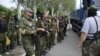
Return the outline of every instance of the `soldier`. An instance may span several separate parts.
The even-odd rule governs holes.
[[[16,44],[16,39],[17,39],[15,35],[15,26],[14,18],[12,17],[9,22],[9,32],[10,34],[11,44],[10,48],[13,49],[15,48]],[[12,34],[13,32],[14,34]]]
[[[52,21],[51,23],[51,17],[47,17],[47,23],[46,21],[47,26],[46,30],[47,28],[49,35],[46,39],[46,42],[47,50],[50,50],[51,46],[51,32],[52,26],[51,28],[52,24],[51,26]]]
[[[57,31],[57,19],[55,17],[51,17],[51,20],[49,28],[51,29],[49,29],[50,35],[50,44],[48,45],[52,45],[50,46],[55,45],[55,41],[54,43],[55,40],[55,35]]]
[[[3,17],[2,18],[2,13],[0,13],[0,55],[4,53],[6,51],[5,47],[6,49],[5,39],[7,30],[7,26]]]
[[[41,19],[38,19],[37,24],[37,28],[42,30],[37,31],[36,40],[36,52],[37,56],[45,55],[47,47],[47,42],[48,38],[47,40],[48,34],[48,23],[47,16],[45,16],[45,13]]]
[[[63,31],[65,37],[66,35],[67,27],[68,19],[67,21],[67,16],[65,16],[63,17],[64,21],[64,26],[65,24],[64,29]]]
[[[21,29],[19,29],[22,35],[22,43],[24,48],[26,52],[26,56],[35,56],[34,43],[34,39],[35,41],[34,36],[34,35],[36,31],[35,25],[35,21],[36,20],[32,19],[32,13],[33,11],[29,8],[27,8],[24,10],[24,14],[22,18],[20,19],[19,20],[19,28]]]
[[[16,37],[15,41],[16,45],[21,45],[21,41],[19,35],[18,36],[19,32],[18,21],[18,16],[16,15],[13,16],[14,22],[14,26],[15,24],[14,29],[15,27],[14,33],[15,39]]]
[[[82,56],[90,56],[91,55],[90,52],[90,48],[91,42],[95,40],[97,38],[93,36],[96,36],[93,34],[99,31],[100,31],[100,24],[99,20],[100,22],[100,17],[96,15],[98,14],[96,13],[97,9],[92,7],[91,7],[88,9],[88,18],[86,18],[85,23],[84,21],[83,27],[81,31],[82,32],[80,38],[79,47],[83,48],[82,49]],[[95,48],[95,45],[94,46]],[[92,47],[92,49],[93,49],[93,48]],[[95,51],[96,51],[96,50],[95,49]]]
[[[58,43],[61,42],[64,38],[64,32],[63,34],[64,26],[64,21],[62,17],[59,17],[59,27],[58,38],[57,39]]]
[[[10,48],[10,49],[14,49],[16,47],[17,43],[17,32],[16,34],[17,30],[16,26],[17,22],[16,24],[15,16],[14,16],[12,11],[11,11],[7,14],[9,14],[9,16],[7,20],[8,26],[8,35],[11,41]],[[12,35],[12,33],[13,33],[13,34]]]

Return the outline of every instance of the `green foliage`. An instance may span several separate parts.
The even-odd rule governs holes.
[[[62,0],[62,3],[65,11],[66,10],[70,11],[74,10],[75,6],[75,0]]]
[[[35,8],[38,8],[38,10],[43,11],[49,9],[47,8],[51,9],[54,8],[54,12],[60,11],[58,10],[62,8],[59,8],[59,4],[61,4],[63,8],[62,9],[63,13],[65,11],[70,11],[74,10],[75,6],[75,1],[77,0],[18,0],[18,4],[20,4],[26,7],[33,9],[34,7],[35,5],[36,7]]]
[[[11,19],[11,14],[12,14],[10,10],[2,5],[0,5],[0,12],[3,12],[5,15],[5,19],[8,24],[9,22],[10,17]]]
[[[37,7],[37,11],[43,12],[44,11],[44,7],[41,5]]]
[[[0,5],[0,12],[2,12],[6,13],[9,9],[5,7],[2,5]]]

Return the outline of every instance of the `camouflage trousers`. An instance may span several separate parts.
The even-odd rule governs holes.
[[[46,35],[38,34],[36,36],[35,44],[36,48],[35,52],[36,50],[35,54],[36,52],[36,56],[40,56],[43,55],[46,50]]]
[[[66,23],[63,31],[63,32],[66,37],[67,25]]]
[[[50,34],[49,43],[50,47],[49,48],[56,43],[54,42],[55,40],[55,32],[51,31]]]
[[[0,32],[0,54],[3,54],[6,50],[6,39],[5,41],[6,34],[4,33],[1,34]]]
[[[0,41],[0,54],[3,54],[5,47],[5,43],[4,45],[5,42],[4,41]]]
[[[63,31],[59,31],[58,34],[57,41],[58,43],[62,41],[64,39],[64,35]]]
[[[26,56],[30,56],[35,55],[34,42],[34,38],[33,40],[34,36],[32,35],[24,35],[22,36],[22,40],[23,48],[24,48],[26,52]]]
[[[82,51],[82,56],[90,56],[90,52],[92,40],[88,40],[90,39],[86,40],[83,44]]]
[[[100,39],[99,39],[92,41],[92,42],[90,46],[90,56],[100,56]]]
[[[10,35],[10,37],[9,37],[11,42],[10,47],[12,49],[14,49],[17,45],[17,35]]]

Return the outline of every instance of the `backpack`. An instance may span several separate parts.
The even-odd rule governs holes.
[[[95,41],[97,41],[100,37],[100,32],[98,28],[98,23],[95,17],[94,18],[96,23],[96,27],[97,29],[96,33],[93,34],[94,40]]]
[[[93,37],[95,38],[91,41],[91,43],[89,47],[89,54],[92,56],[100,56],[99,53],[100,55],[100,31],[98,29],[98,24],[96,18],[94,17],[96,23],[97,29],[96,34],[95,32]]]

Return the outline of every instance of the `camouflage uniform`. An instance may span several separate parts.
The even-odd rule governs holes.
[[[64,21],[62,17],[60,17],[59,20],[59,29],[57,41],[60,42],[64,39],[64,32],[63,34],[64,26]]]
[[[34,36],[33,36],[35,32],[35,20],[31,19],[32,20],[27,20],[30,18],[24,17],[20,19],[19,22],[19,27],[22,34],[22,43],[24,48],[26,52],[26,56],[30,56],[35,55],[34,44]]]
[[[6,45],[5,40],[7,28],[7,26],[5,22],[1,17],[0,19],[0,54],[4,53],[6,50]]]
[[[100,37],[99,39],[92,41],[91,45],[90,46],[90,53],[89,51],[90,56],[100,56]]]
[[[40,19],[38,19],[37,24],[37,28],[44,28],[46,30],[44,31],[37,31],[36,40],[35,45],[36,43],[36,53],[37,55],[36,56],[46,55],[45,54],[47,46],[46,43],[47,45],[47,34],[48,36],[47,29],[48,25],[46,20]]]
[[[97,39],[90,39],[92,40],[88,39],[83,43],[82,52],[82,56],[100,56],[99,52],[100,54],[100,39],[95,40]]]
[[[49,45],[50,45],[49,49],[52,45],[55,45],[55,41],[54,43],[55,39],[55,34],[57,30],[57,25],[56,18],[52,17],[50,20],[52,21],[48,24],[51,24],[49,26],[50,30],[49,28],[50,35],[50,39],[49,37],[50,42]]]
[[[91,51],[89,51],[90,47],[89,44],[90,46],[90,40],[86,40],[83,44],[82,51],[82,56],[90,56],[89,52]]]
[[[66,37],[67,26],[68,20],[67,21],[67,16],[65,16],[64,18],[63,16],[64,22],[64,26],[65,24],[63,32]]]
[[[10,20],[9,18],[8,29],[9,34],[8,34],[11,41],[11,43],[10,48],[13,49],[17,44],[17,33],[16,24],[13,16]],[[13,33],[13,34],[12,35],[12,33]]]
[[[6,46],[5,41],[6,33],[0,33],[0,54],[3,54],[6,50]]]
[[[47,38],[46,39],[46,49],[50,50],[51,46],[51,30],[50,32],[51,26],[51,17],[48,17],[47,19],[46,26],[46,30],[47,30],[49,34]]]

